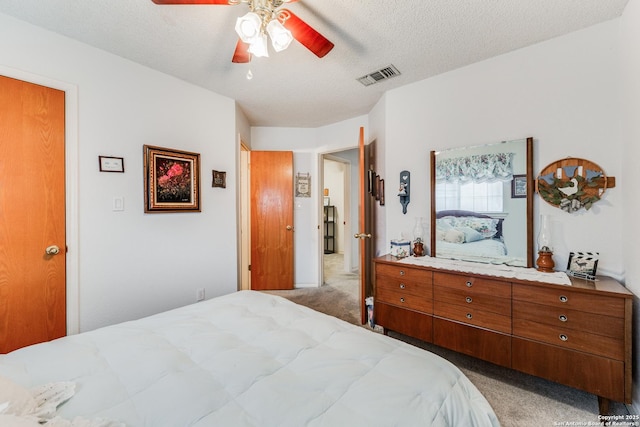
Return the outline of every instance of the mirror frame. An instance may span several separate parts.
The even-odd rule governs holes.
[[[533,219],[534,174],[533,169],[533,138],[529,136],[526,140],[526,181],[527,185],[526,204],[526,221],[527,249],[526,264],[528,268],[534,267]],[[431,205],[430,212],[430,256],[435,258],[437,253],[436,236],[436,218],[435,193],[436,179],[435,175],[436,151],[430,151],[430,201]]]

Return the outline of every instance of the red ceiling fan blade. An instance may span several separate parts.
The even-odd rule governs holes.
[[[283,23],[284,27],[291,31],[293,37],[320,58],[324,57],[335,45],[327,39],[289,10],[287,9],[281,9],[279,12],[279,17],[286,18]]]
[[[162,5],[189,5],[196,4],[217,5],[229,5],[228,0],[152,0],[155,4]]]
[[[239,38],[236,47],[232,60],[233,63],[249,63],[251,60],[251,55],[248,50],[249,48],[249,44],[245,43]]]

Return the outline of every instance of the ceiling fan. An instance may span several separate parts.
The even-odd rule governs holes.
[[[253,54],[258,57],[268,56],[267,35],[270,39],[272,46],[276,52],[286,49],[294,38],[295,39],[320,58],[324,57],[335,45],[289,10],[280,6],[286,3],[292,3],[300,0],[151,0],[157,5],[237,5],[245,2],[249,7],[250,11],[236,21],[235,29],[239,37],[232,60],[235,63],[249,63]]]

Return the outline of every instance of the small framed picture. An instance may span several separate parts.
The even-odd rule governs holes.
[[[109,172],[124,173],[124,162],[123,157],[99,156],[99,168],[100,172]]]
[[[514,198],[526,198],[527,194],[527,175],[514,175],[512,180],[511,197]]]
[[[595,280],[597,267],[599,256],[599,252],[570,252],[567,269],[567,273],[572,276],[591,280]]]
[[[215,187],[226,188],[226,172],[212,170],[212,187]]]

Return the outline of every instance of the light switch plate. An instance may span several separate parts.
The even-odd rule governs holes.
[[[114,197],[113,200],[113,205],[112,210],[115,211],[124,211],[124,197],[120,196],[122,197]]]

